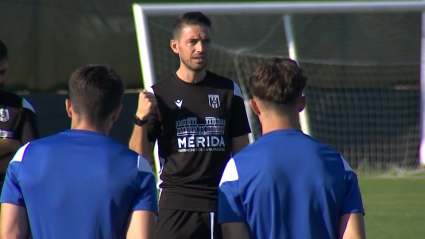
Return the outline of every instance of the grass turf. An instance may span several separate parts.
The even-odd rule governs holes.
[[[377,239],[410,239],[423,238],[425,234],[424,220],[425,216],[425,177],[411,178],[360,178],[359,182],[362,192],[366,216],[365,218],[367,237]]]

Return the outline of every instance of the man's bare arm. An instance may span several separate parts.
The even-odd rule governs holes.
[[[14,154],[22,145],[22,144],[19,140],[9,139],[0,139],[0,157],[11,153]]]
[[[147,132],[147,126],[146,124],[142,126],[135,125],[133,131],[129,144],[129,148],[141,155],[148,160],[152,167],[154,161],[153,158],[153,153],[154,143],[148,141]],[[145,90],[139,94],[138,105],[136,115],[139,119],[143,120],[147,119],[147,118],[150,113],[156,106],[157,102],[153,93],[148,92]]]
[[[154,161],[153,157],[154,143],[148,141],[147,134],[147,127],[146,125],[140,126],[135,125],[133,131],[129,144],[129,148],[146,158],[151,165]]]
[[[149,211],[145,211],[139,210],[140,211],[135,211],[133,212],[131,218],[130,216],[129,226],[127,232],[127,239],[153,239],[155,234],[155,220],[156,214],[153,212]]]
[[[364,218],[364,215],[361,213],[353,213],[351,214],[347,214],[343,215],[340,219],[340,229],[339,227],[340,238],[345,239],[365,239],[366,237]]]
[[[232,138],[232,156],[233,156],[248,145],[248,139],[247,135],[243,135],[238,137]]]
[[[6,203],[2,203],[1,208],[1,239],[27,239],[29,236],[29,229],[28,218],[26,210],[24,207]]]
[[[223,236],[223,239],[250,239],[250,236],[248,228],[246,224],[247,223],[239,222],[232,222],[230,223],[225,223],[221,224]]]
[[[8,166],[11,160],[15,154],[18,149],[22,146],[21,142],[19,140],[7,139],[0,139],[0,174],[5,174]]]

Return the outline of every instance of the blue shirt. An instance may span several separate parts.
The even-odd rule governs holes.
[[[342,215],[350,213],[364,213],[360,190],[358,184],[357,177],[348,164],[335,150],[317,141],[297,130],[278,130],[266,134],[254,143],[243,150],[229,161],[222,176],[219,191],[219,206],[218,217],[219,223],[232,222],[244,222],[248,225],[252,238],[264,239],[311,238],[325,239],[338,238],[339,220]]]
[[[129,219],[133,211],[142,210],[157,212],[157,200],[154,176],[147,161],[123,145],[104,135],[89,131],[69,130],[53,136],[28,143],[19,149],[9,165],[2,193],[1,202],[18,205],[26,208],[28,216],[33,239],[68,239],[125,238]]]

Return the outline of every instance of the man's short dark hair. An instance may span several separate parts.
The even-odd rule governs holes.
[[[199,12],[187,12],[176,19],[172,29],[173,36],[173,40],[178,38],[181,31],[185,26],[205,26],[211,29],[211,23],[210,19],[206,17],[203,13]]]
[[[8,59],[8,51],[6,46],[3,41],[0,40],[0,60],[4,59]]]
[[[281,108],[280,106],[286,106],[291,104],[296,99],[301,96],[304,89],[307,83],[307,77],[303,76],[303,71],[294,60],[287,58],[281,58],[275,57],[267,60],[258,66],[252,74],[249,80],[249,88],[251,95],[257,98],[271,106]]]
[[[122,98],[124,91],[124,85],[122,80],[118,73],[108,66],[100,65],[88,65],[90,66],[85,66],[75,71],[72,75],[69,82],[69,93],[73,108],[76,113],[87,117],[88,121],[96,125],[100,125],[121,103]]]

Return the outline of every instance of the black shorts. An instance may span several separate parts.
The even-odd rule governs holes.
[[[217,223],[217,215],[212,212],[198,212],[174,210],[165,209],[161,209],[156,220],[156,239],[222,239],[221,227]]]

